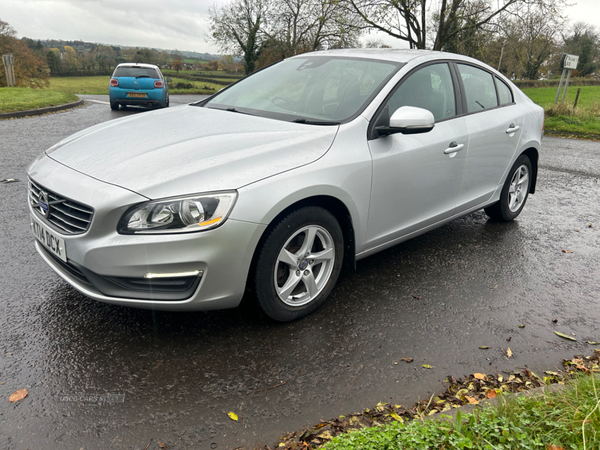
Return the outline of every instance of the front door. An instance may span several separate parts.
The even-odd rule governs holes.
[[[390,114],[402,106],[415,106],[430,110],[436,119],[435,127],[431,131],[420,134],[395,134],[370,140],[369,145],[373,163],[372,185],[367,233],[367,249],[375,248],[448,218],[453,215],[462,178],[468,146],[468,133],[465,117],[456,117],[456,100],[452,78],[448,64],[438,63],[420,68],[401,81],[382,110],[382,114]]]

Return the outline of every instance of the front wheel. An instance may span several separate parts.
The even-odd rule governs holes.
[[[256,263],[254,277],[255,292],[259,305],[268,316],[275,320],[285,322],[295,320],[305,316],[317,309],[327,298],[335,285],[341,270],[343,255],[343,236],[341,228],[335,217],[325,209],[318,207],[306,207],[293,212],[279,222],[270,233],[259,251]]]
[[[516,161],[512,167],[506,180],[502,190],[500,200],[496,203],[486,208],[485,211],[488,216],[496,220],[503,221],[511,221],[519,215],[525,205],[529,192],[532,180],[532,166],[529,158],[525,155],[521,155]]]

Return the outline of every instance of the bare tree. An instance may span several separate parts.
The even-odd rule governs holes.
[[[546,11],[557,10],[564,6],[565,0],[346,0],[349,9],[361,17],[363,23],[361,28],[377,30],[408,43],[411,48],[423,49],[429,47],[435,50],[442,50],[447,43],[457,39],[461,34],[466,35],[471,34],[475,31],[487,27],[493,27],[501,16],[508,14],[513,14],[524,4],[544,7]]]
[[[246,75],[253,72],[263,43],[269,39],[270,35],[267,29],[268,23],[268,7],[267,0],[232,0],[231,2],[220,7],[214,6],[210,8],[210,40],[217,45],[225,52],[230,52],[243,55]]]
[[[210,39],[225,52],[231,52],[243,56],[246,73],[250,73],[257,68],[278,60],[304,52],[317,50],[324,47],[333,48],[357,47],[361,31],[355,16],[340,4],[340,0],[283,0],[267,3],[268,0],[232,0],[232,2],[219,8],[213,7],[211,11],[211,22]]]

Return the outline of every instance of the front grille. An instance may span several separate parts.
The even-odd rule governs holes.
[[[92,208],[61,196],[29,180],[28,196],[31,207],[37,213],[46,221],[53,225],[55,229],[61,233],[71,235],[82,234],[88,230],[94,213]],[[41,192],[47,192],[49,208],[49,216],[45,217],[44,212],[39,203]]]

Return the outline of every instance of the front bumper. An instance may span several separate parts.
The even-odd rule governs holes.
[[[127,208],[147,199],[129,191],[88,177],[60,164],[45,156],[32,165],[28,174],[35,182],[48,189],[92,206],[95,211],[90,228],[86,233],[73,236],[56,233],[64,239],[68,261],[65,265],[36,242],[36,248],[44,260],[66,281],[85,295],[102,302],[156,310],[203,310],[231,308],[237,306],[243,296],[253,253],[265,227],[263,225],[229,219],[219,228],[203,232],[172,235],[121,235],[116,232],[117,222]],[[150,273],[169,274],[198,271],[199,276],[151,282],[143,277]],[[178,286],[164,287],[170,281],[180,282]],[[29,206],[29,212],[40,219],[40,215]]]

